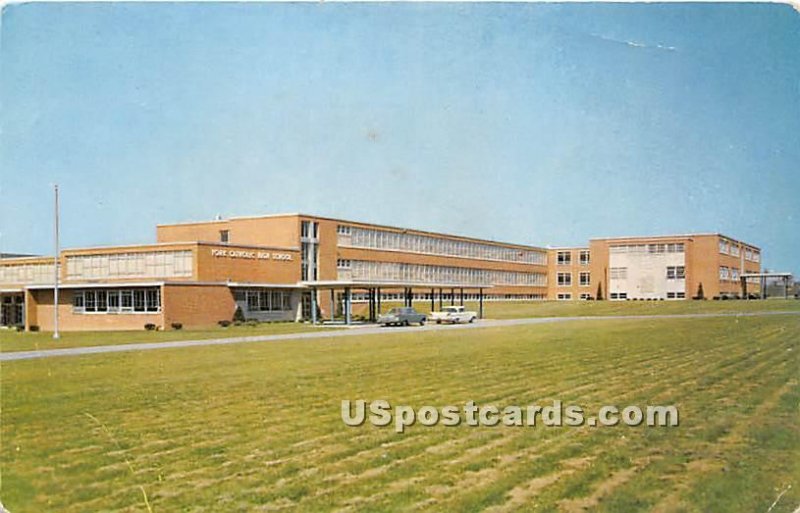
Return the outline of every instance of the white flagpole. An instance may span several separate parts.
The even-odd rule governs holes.
[[[59,274],[59,255],[60,251],[59,236],[59,195],[58,184],[54,184],[55,197],[54,228],[55,249],[54,260],[54,329],[53,338],[57,340],[60,336],[59,331]]]

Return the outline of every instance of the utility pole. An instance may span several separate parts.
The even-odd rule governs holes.
[[[54,184],[55,201],[54,208],[54,240],[55,244],[54,265],[54,328],[53,339],[60,339],[59,328],[59,255],[60,251],[59,234],[59,195],[58,184]]]

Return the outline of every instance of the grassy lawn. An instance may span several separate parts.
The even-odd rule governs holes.
[[[791,512],[800,505],[800,386],[800,315],[744,318],[623,320],[433,332],[404,331],[378,337],[356,336],[336,339],[167,350],[10,362],[2,364],[2,430],[0,499],[11,512],[162,511],[358,510],[381,511],[669,511],[765,512],[784,490],[772,513]],[[555,399],[594,411],[602,405],[675,404],[681,412],[679,428],[620,427],[410,427],[403,434],[370,425],[347,427],[340,420],[340,400],[363,398],[413,406],[461,404],[468,400],[499,406],[545,404]]]
[[[306,332],[316,330],[329,329],[323,327],[297,323],[262,323],[255,326],[230,326],[226,328],[216,327],[204,329],[194,329],[159,331],[113,331],[91,332],[64,332],[58,340],[52,339],[52,332],[18,332],[10,330],[0,330],[0,351],[4,352],[34,350],[54,349],[59,348],[139,343],[238,337]]]
[[[771,311],[800,311],[800,300],[774,300],[765,301],[665,301],[657,302],[565,301],[485,302],[485,317],[492,319],[507,319],[533,317],[609,316],[624,315],[657,315],[699,313],[729,313]],[[206,339],[296,333],[330,328],[296,323],[263,323],[256,326],[234,326],[159,332],[138,331],[100,332],[65,332],[58,341],[52,340],[52,333],[21,333],[10,330],[0,330],[0,352],[5,352],[148,342]],[[430,311],[430,302],[414,302],[415,308],[422,312]],[[402,303],[384,303],[381,308],[384,312]],[[355,313],[360,313],[367,307],[358,303],[355,307]],[[465,307],[477,311],[477,303],[467,302]]]

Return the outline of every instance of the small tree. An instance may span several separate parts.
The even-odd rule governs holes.
[[[233,321],[236,322],[243,322],[245,321],[245,317],[242,310],[240,306],[237,306],[233,316]]]
[[[596,295],[596,299],[599,300],[603,300],[602,284],[600,283],[598,283],[597,291]]]
[[[702,282],[700,282],[698,286],[696,297],[696,299],[700,299],[700,300],[704,299],[704,292]]]

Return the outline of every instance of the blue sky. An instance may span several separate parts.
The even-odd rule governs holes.
[[[755,4],[96,4],[37,4],[5,5],[0,26],[0,252],[51,252],[50,183],[61,184],[63,245],[71,247],[153,241],[157,223],[296,211],[542,245],[582,245],[589,237],[718,231],[763,246],[766,266],[800,273],[800,13],[785,5]]]

